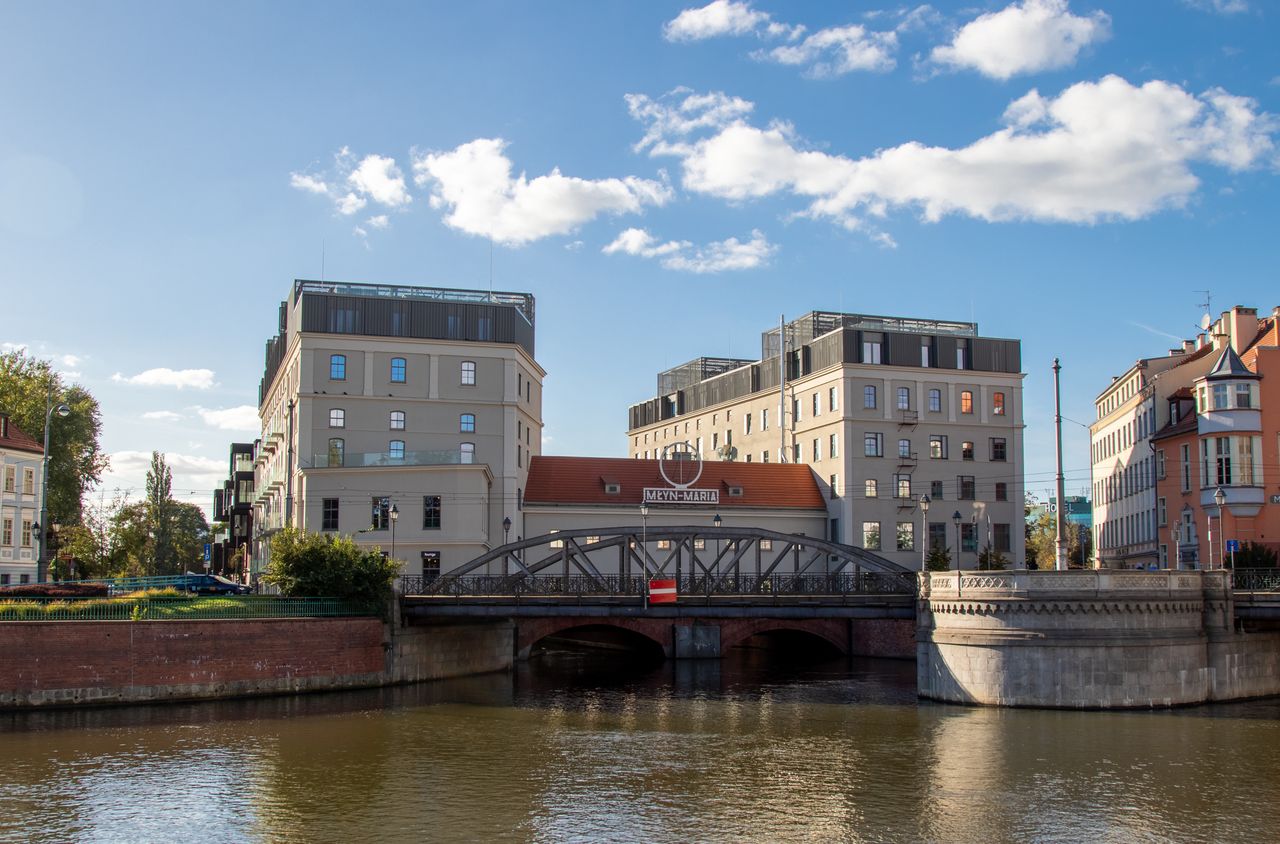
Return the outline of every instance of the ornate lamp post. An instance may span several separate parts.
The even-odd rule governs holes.
[[[1181,551],[1180,547],[1181,541],[1181,527],[1180,524],[1172,528],[1170,532],[1175,551],[1175,570],[1182,570]]]
[[[956,529],[957,543],[956,566],[957,571],[961,570],[960,560],[962,549],[961,529],[962,519],[962,515],[957,509],[952,516]]]
[[[714,582],[718,584],[720,569],[721,541],[717,535],[716,549],[717,553],[715,562],[714,577]],[[717,513],[713,519],[713,527],[719,530],[722,525],[722,517]]]
[[[504,533],[504,545],[509,544],[509,532],[513,523],[509,517],[505,517],[502,524]],[[508,553],[504,552],[503,561],[503,577],[507,576],[508,572]]]
[[[927,517],[931,504],[931,500],[928,494],[923,494],[919,501],[922,514],[921,549],[921,573],[927,571],[928,535],[928,528]]]
[[[642,503],[640,507],[640,513],[642,520],[642,544],[640,557],[641,575],[640,590],[642,597],[642,607],[647,610],[648,602],[647,566],[645,564],[645,559],[647,555],[647,518],[649,511],[647,504]]]
[[[39,520],[39,551],[37,559],[37,583],[46,582],[48,565],[47,555],[48,533],[48,515],[47,508],[50,434],[52,419],[55,413],[60,418],[66,418],[71,412],[69,406],[64,403],[53,404],[51,394],[47,399],[46,420],[44,430],[44,450],[42,462],[41,505]]]
[[[1215,503],[1217,507],[1219,526],[1219,542],[1220,546],[1219,565],[1219,569],[1225,569],[1225,536],[1224,507],[1227,497],[1223,488],[1220,485],[1216,490],[1213,497]]]
[[[392,503],[389,514],[391,525],[391,535],[392,543],[391,554],[392,560],[396,559],[395,545],[396,541],[395,537],[396,531],[396,526],[399,514],[398,507]]]

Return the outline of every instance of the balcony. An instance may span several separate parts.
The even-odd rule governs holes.
[[[406,466],[455,465],[464,464],[461,450],[429,450],[427,451],[405,451],[402,456],[394,457],[386,452],[374,452],[370,453],[348,452],[344,454],[325,452],[313,454],[311,468],[350,468]]]
[[[913,428],[918,425],[919,417],[918,411],[905,409],[901,409],[897,411],[899,428]]]
[[[916,452],[899,453],[897,459],[897,466],[900,468],[914,469],[918,462],[918,457]]]

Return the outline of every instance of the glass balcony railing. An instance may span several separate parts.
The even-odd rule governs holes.
[[[313,454],[311,468],[366,467],[391,466],[415,466],[461,464],[474,462],[471,454],[467,454],[465,462],[463,453],[458,450],[428,450],[426,451],[409,451],[394,454],[386,452],[325,452]]]

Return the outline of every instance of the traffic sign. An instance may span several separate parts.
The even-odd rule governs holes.
[[[204,555],[203,560],[207,563],[211,561],[211,543],[204,543]]]
[[[654,579],[649,582],[649,604],[672,603],[677,602],[677,587],[675,579]]]
[[[1240,551],[1239,544],[1239,540],[1231,539],[1226,541],[1226,548],[1228,552],[1233,553]]]

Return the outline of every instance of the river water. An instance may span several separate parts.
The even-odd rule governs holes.
[[[717,662],[631,666],[619,655],[556,653],[504,674],[387,690],[199,704],[0,715],[0,841],[316,842],[339,841],[737,842],[741,841],[1116,842],[1280,840],[1280,702],[1270,701],[1152,713],[1093,713],[966,708],[917,702],[912,663],[868,659],[797,665],[786,657],[751,651]]]

